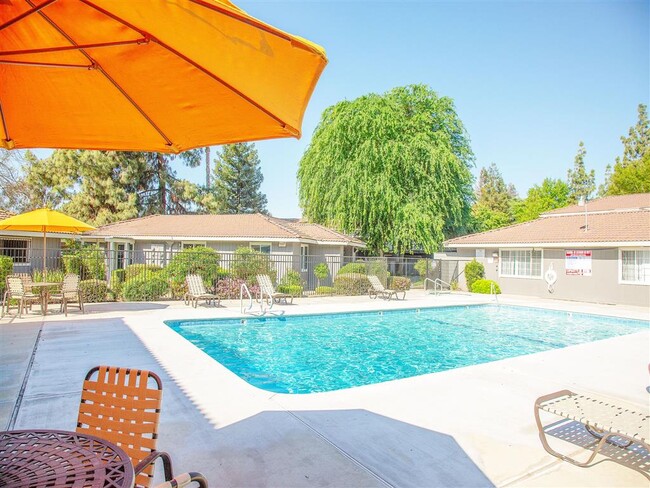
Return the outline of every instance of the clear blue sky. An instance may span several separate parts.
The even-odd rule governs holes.
[[[596,170],[597,181],[602,182],[605,166],[623,151],[620,139],[636,121],[638,103],[648,104],[650,76],[650,1],[461,1],[449,2],[427,1],[233,1],[244,10],[268,23],[323,45],[330,61],[319,82],[304,117],[303,138],[257,142],[265,180],[261,189],[267,194],[270,213],[282,217],[300,217],[295,176],[300,159],[325,108],[343,99],[352,99],[370,92],[382,93],[396,86],[423,83],[455,101],[457,111],[469,134],[476,159],[475,173],[494,161],[508,183],[513,183],[521,196],[546,177],[566,179],[581,139],[587,145],[586,168]],[[179,169],[180,175],[196,182],[204,182],[204,168]]]

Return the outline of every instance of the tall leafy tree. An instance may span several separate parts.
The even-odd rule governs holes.
[[[507,185],[504,180],[496,164],[492,163],[488,168],[482,168],[479,175],[479,179],[476,190],[476,201],[472,209],[472,215],[474,222],[474,230],[479,231],[485,231],[511,224],[514,220],[513,210],[513,204],[517,199],[517,193],[515,187],[511,184]]]
[[[439,96],[424,84],[394,88],[383,95],[371,94],[349,101],[342,101],[325,110],[309,145],[300,162],[298,174],[300,204],[307,219],[359,235],[372,251],[403,253],[417,248],[429,253],[437,250],[444,239],[464,231],[467,225],[472,197],[472,174],[473,156],[467,134],[450,98]]]
[[[621,140],[623,144],[623,156],[617,159],[612,172],[605,184],[605,194],[610,195],[615,195],[650,192],[650,123],[648,118],[646,105],[640,104],[638,108],[638,120],[636,125],[630,128],[628,137],[622,136]]]
[[[574,160],[574,168],[568,170],[568,175],[569,197],[570,203],[577,203],[581,197],[589,198],[596,188],[595,181],[595,172],[593,169],[587,173],[585,166],[586,149],[583,142],[580,140],[578,151]]]
[[[517,222],[523,222],[533,220],[539,217],[540,214],[554,209],[563,207],[569,204],[569,188],[567,183],[559,179],[545,178],[541,185],[535,185],[529,189],[526,198],[518,202],[514,206],[514,212]]]
[[[238,143],[224,146],[217,153],[217,158],[214,173],[214,183],[213,188],[214,202],[210,202],[213,208],[219,212],[232,214],[239,213],[267,213],[267,199],[260,189],[263,178],[260,166],[260,162],[257,151],[253,143]]]
[[[31,208],[28,188],[24,177],[23,166],[25,163],[25,154],[21,151],[9,151],[4,149],[0,149],[0,209],[2,209],[20,212]]]

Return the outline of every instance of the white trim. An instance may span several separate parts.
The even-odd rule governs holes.
[[[650,248],[646,247],[622,247],[618,249],[618,283],[624,285],[650,286],[650,282],[628,281],[624,281],[622,275],[622,264],[623,266],[622,253],[624,251],[650,251]]]
[[[498,274],[499,278],[504,277],[502,278],[525,279],[542,280],[544,273],[544,250],[541,248],[525,247],[527,248],[508,248],[504,250],[511,251],[531,251],[531,270],[532,268],[532,252],[537,251],[541,252],[540,263],[540,276],[532,275],[515,275],[503,274],[502,271],[503,268],[502,249],[498,249],[499,255]]]
[[[308,272],[308,265],[309,249],[309,245],[307,244],[301,244],[300,247],[300,266],[301,272]],[[303,253],[303,249],[305,249],[306,250],[304,254]]]
[[[456,248],[478,248],[482,247],[489,248],[511,248],[515,249],[524,247],[529,248],[583,248],[581,247],[598,248],[625,247],[631,246],[634,247],[650,247],[650,241],[610,242],[590,242],[573,241],[569,242],[558,242],[546,243],[542,242],[526,243],[491,243],[457,244],[444,243],[445,247]]]

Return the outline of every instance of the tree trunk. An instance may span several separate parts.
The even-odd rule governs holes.
[[[159,198],[160,210],[161,214],[167,214],[167,190],[166,188],[167,180],[165,172],[165,166],[164,157],[162,153],[157,153],[157,169],[159,181]]]
[[[210,165],[210,148],[209,146],[205,148],[206,150],[205,162],[206,168],[206,188],[210,188],[211,163]]]

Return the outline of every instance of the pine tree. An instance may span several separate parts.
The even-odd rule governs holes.
[[[266,213],[267,197],[259,190],[263,179],[258,154],[253,143],[238,143],[224,146],[217,153],[217,158],[215,162],[213,190],[217,207],[220,212],[229,214],[244,213]]]
[[[586,154],[586,149],[583,142],[580,140],[578,151],[574,160],[574,166],[573,170],[569,169],[568,172],[569,198],[570,203],[577,203],[581,197],[588,199],[596,189],[595,180],[595,172],[593,169],[589,172],[586,171],[584,162]]]
[[[507,185],[504,180],[496,164],[492,163],[488,168],[482,168],[480,172],[478,184],[476,188],[476,202],[472,208],[473,225],[475,231],[485,231],[511,224],[514,220],[513,205],[517,200],[517,193],[515,187],[511,184]]]

